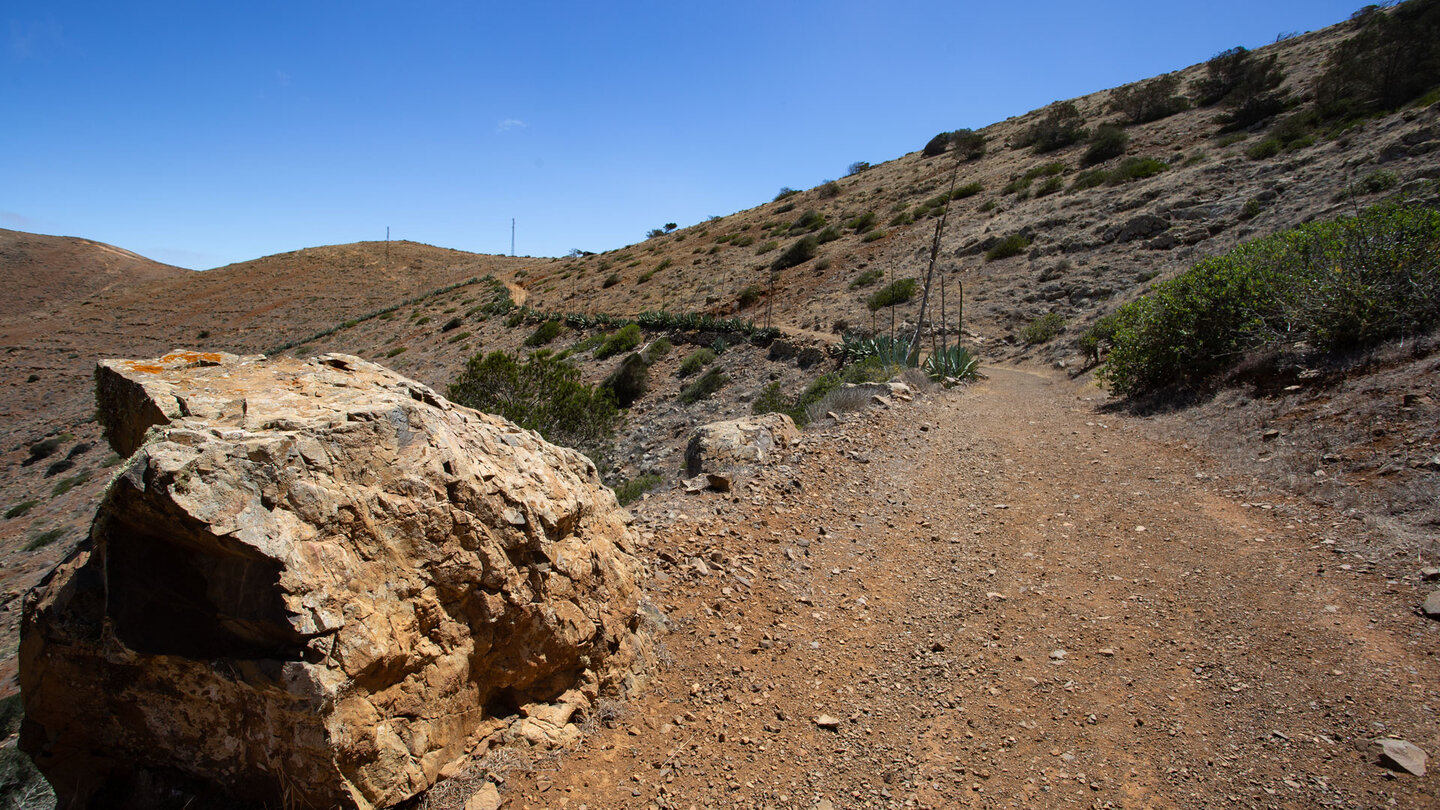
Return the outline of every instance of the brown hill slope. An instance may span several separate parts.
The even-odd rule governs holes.
[[[411,243],[367,243],[307,249],[208,271],[104,290],[79,302],[29,318],[0,320],[0,508],[18,512],[0,521],[0,559],[10,593],[29,585],[81,537],[112,460],[95,443],[89,373],[99,357],[153,356],[180,346],[250,353],[281,349],[303,355],[336,350],[360,354],[443,390],[476,351],[520,348],[534,324],[512,324],[484,308],[498,294],[542,311],[634,314],[649,309],[733,315],[778,323],[798,342],[834,341],[841,328],[889,329],[889,311],[872,317],[864,301],[882,282],[923,272],[938,210],[926,203],[947,191],[954,158],[916,152],[813,189],[603,254],[561,259],[522,259],[477,255]],[[1257,159],[1246,153],[1265,137],[1264,128],[1220,137],[1213,107],[1128,127],[1129,151],[1098,166],[1111,170],[1127,157],[1153,157],[1169,167],[1157,175],[1116,185],[1076,188],[1084,145],[1040,155],[1012,146],[1044,111],[987,126],[987,155],[960,164],[958,184],[979,183],[978,193],[954,201],[942,245],[949,332],[955,330],[956,293],[963,282],[965,340],[989,359],[1015,357],[1081,363],[1072,341],[1083,325],[1200,258],[1310,219],[1332,217],[1393,194],[1423,194],[1440,170],[1440,104],[1371,118],[1341,135]],[[791,397],[837,361],[814,364],[757,345],[732,345],[715,362],[730,379],[719,393],[687,407],[675,397],[692,378],[679,376],[680,361],[698,344],[713,345],[716,334],[675,333],[677,349],[651,369],[651,389],[631,410],[614,457],[620,478],[652,473],[673,480],[685,435],[693,425],[748,412],[763,388],[774,381]],[[1292,93],[1304,97],[1329,51],[1351,31],[1342,25],[1263,48],[1281,58]],[[811,258],[772,276],[772,263],[821,217],[837,234]],[[1034,348],[1017,337],[1025,324],[1049,312],[1068,322],[1062,339]],[[1089,127],[1115,120],[1109,90],[1073,100]],[[1024,234],[1031,244],[1018,255],[987,262],[984,254],[1000,237]],[[598,360],[585,349],[572,356],[592,383],[612,371],[622,357]],[[1346,195],[1347,186],[1377,172],[1394,177],[1390,188]],[[550,347],[573,351],[598,330],[566,329]],[[38,440],[57,438],[55,454],[28,464]],[[900,329],[917,318],[917,301],[893,310]],[[0,640],[13,625],[18,600],[0,615]],[[1057,165],[1058,173],[1015,182],[1033,169]],[[1181,72],[1182,86],[1205,72],[1196,66]],[[1060,178],[1055,191],[1041,194],[1051,176]]]
[[[114,246],[81,238],[50,236],[0,229],[0,319],[23,315],[35,310],[65,306],[100,292],[155,280],[188,276],[191,271],[157,262]]]

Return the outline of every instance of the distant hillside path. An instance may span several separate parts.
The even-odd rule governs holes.
[[[1244,504],[1220,491],[1202,454],[1152,442],[1136,420],[1098,413],[1073,382],[1033,372],[995,367],[986,382],[807,434],[805,453],[790,467],[773,469],[742,484],[733,501],[716,494],[658,497],[638,510],[653,533],[646,555],[656,575],[649,586],[676,625],[666,642],[670,663],[643,696],[551,769],[508,776],[505,807],[1176,807],[1434,807],[1440,776],[1392,776],[1377,764],[1375,738],[1393,733],[1440,755],[1440,671],[1436,625],[1413,613],[1423,594],[1412,581],[1389,582],[1353,553],[1359,540],[1302,504]]]

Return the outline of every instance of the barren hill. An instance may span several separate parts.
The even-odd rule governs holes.
[[[192,271],[159,263],[126,250],[102,243],[80,238],[50,236],[0,229],[0,289],[5,293],[0,305],[0,319],[23,315],[42,308],[64,306],[101,292],[155,280],[188,276]]]

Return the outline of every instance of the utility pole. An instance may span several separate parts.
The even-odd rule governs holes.
[[[512,222],[511,257],[515,257],[515,220],[516,219],[512,218]]]
[[[389,254],[390,230],[390,226],[386,226],[386,231],[385,259],[388,268]]]

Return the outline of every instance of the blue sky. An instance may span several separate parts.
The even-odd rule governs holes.
[[[562,255],[572,248],[604,250],[639,241],[647,230],[671,221],[686,225],[769,201],[781,186],[806,188],[843,174],[854,160],[881,162],[917,149],[937,131],[982,126],[1048,103],[1191,65],[1233,45],[1262,46],[1283,32],[1304,32],[1346,19],[1361,0],[1158,2],[749,2],[477,3],[453,2],[85,2],[6,0],[0,16],[0,227],[97,239],[197,270],[315,245],[394,237],[480,252],[509,253],[512,216],[520,255]]]

